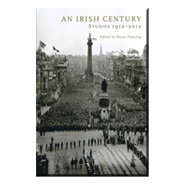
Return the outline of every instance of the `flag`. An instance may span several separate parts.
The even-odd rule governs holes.
[[[56,50],[54,51],[59,52],[59,50],[57,50],[53,45],[53,50]]]
[[[44,49],[46,45],[46,44],[41,41],[40,42],[39,48],[43,48]]]
[[[105,52],[109,55],[112,55],[112,53],[110,52]]]

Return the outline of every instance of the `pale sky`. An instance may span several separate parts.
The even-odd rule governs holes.
[[[37,9],[37,14],[36,18],[37,24],[36,37],[36,49],[38,49],[40,40],[46,44],[46,46],[43,51],[49,55],[53,53],[53,46],[60,51],[60,54],[87,55],[87,38],[91,32],[91,37],[96,38],[98,41],[93,41],[92,52],[93,55],[98,55],[100,50],[100,46],[102,43],[103,54],[106,54],[106,52],[123,50],[125,53],[131,48],[138,50],[140,55],[141,55],[144,47],[146,43],[146,9],[133,10],[123,9]],[[99,16],[99,22],[76,22],[76,16]],[[101,19],[106,15],[105,20],[107,20],[109,16],[123,16],[123,22],[119,21],[120,22],[105,22]],[[126,22],[124,16],[141,16],[140,22]],[[89,24],[94,25],[98,25],[109,26],[109,28],[89,28]],[[111,27],[112,25],[125,26],[134,25],[135,28],[131,28],[125,27],[116,29]],[[71,16],[72,18],[72,22],[65,22],[60,20],[64,17]],[[100,38],[101,35],[110,36],[115,36],[115,38]],[[128,35],[133,36],[141,36],[141,39],[137,38],[127,38]],[[117,34],[119,36],[126,36],[126,38],[117,38]],[[136,28],[136,24],[141,26],[141,28]]]

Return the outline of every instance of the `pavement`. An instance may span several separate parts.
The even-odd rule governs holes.
[[[67,176],[67,175],[72,176],[84,176],[88,175],[88,173],[84,162],[81,170],[78,164],[76,169],[71,167],[70,163],[71,159],[77,158],[78,162],[83,156],[83,147],[85,150],[85,156],[90,153],[90,148],[92,151],[92,155],[95,161],[95,165],[99,165],[100,171],[102,176],[147,176],[147,169],[138,158],[134,154],[136,167],[131,167],[130,163],[133,155],[132,151],[127,152],[127,148],[126,145],[120,144],[115,145],[109,144],[106,146],[102,145],[98,145],[88,146],[88,139],[97,139],[103,138],[103,131],[74,131],[72,132],[57,131],[53,132],[46,132],[45,136],[40,136],[38,132],[36,135],[37,145],[43,145],[43,149],[42,154],[46,154],[49,161],[48,175]],[[45,145],[50,143],[51,137],[55,138],[53,142],[59,143],[63,142],[63,150],[60,146],[56,151],[45,151]],[[147,143],[146,141],[147,139],[145,135],[143,145],[137,145],[136,147],[140,150],[142,150],[143,154],[147,157],[146,153],[147,149]],[[128,136],[125,132],[125,137],[129,136],[136,139],[140,135],[137,131],[136,137],[131,131]],[[74,148],[74,144],[71,149],[69,144],[72,140],[73,144],[75,140],[76,142],[76,148]],[[82,146],[82,142],[85,138],[86,144],[85,142],[85,147]],[[78,146],[78,140],[81,140],[81,147]],[[64,143],[68,142],[68,148],[67,150]],[[68,170],[67,165],[69,168]]]

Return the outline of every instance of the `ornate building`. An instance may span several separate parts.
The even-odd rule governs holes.
[[[138,90],[142,94],[142,98],[147,99],[148,90],[147,73],[148,70],[147,45],[145,45],[142,56],[129,55],[125,56],[126,55],[120,56],[111,56],[111,60],[113,61],[113,65],[114,81],[124,83]]]

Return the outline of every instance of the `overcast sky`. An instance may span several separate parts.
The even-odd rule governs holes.
[[[60,51],[60,54],[87,55],[87,38],[90,32],[92,37],[97,39],[97,41],[93,41],[92,53],[93,55],[97,54],[98,56],[100,49],[100,45],[102,44],[103,53],[106,54],[106,52],[114,51],[118,51],[122,50],[126,52],[131,48],[137,49],[141,55],[146,42],[146,9],[139,10],[135,11],[126,10],[122,9],[37,9],[36,16],[37,25],[36,36],[36,43],[37,41],[36,49],[38,49],[40,40],[46,44],[44,51],[49,55],[53,53],[53,46]],[[105,20],[107,20],[109,16],[141,16],[140,22],[126,22],[123,17],[123,22],[119,21],[120,22],[105,22],[101,19],[105,16],[107,16]],[[99,16],[99,22],[76,22],[76,16]],[[137,26],[141,25],[141,28],[120,28],[116,29],[112,28],[112,25],[117,25],[126,26],[133,25]],[[141,36],[141,39],[135,38],[136,39],[130,38],[118,39],[116,35],[123,36]],[[89,28],[89,24],[94,25],[105,25],[110,27],[108,28]],[[68,22],[62,21],[64,16],[72,16],[72,21]],[[101,34],[107,36],[111,35],[115,36],[115,39],[111,38],[110,39],[100,38]]]

